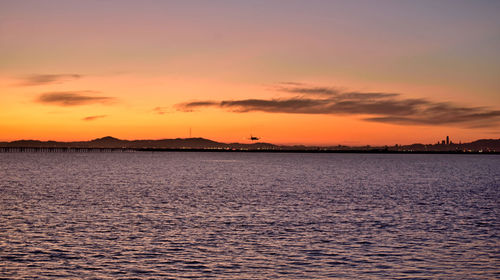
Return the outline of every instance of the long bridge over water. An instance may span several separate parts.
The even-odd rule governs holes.
[[[382,149],[366,149],[362,150],[354,149],[337,150],[327,149],[257,149],[231,148],[223,148],[219,147],[207,148],[193,148],[189,147],[175,148],[156,148],[140,147],[142,148],[124,147],[119,148],[117,147],[0,147],[0,153],[36,152],[39,153],[73,153],[126,152],[255,152],[278,153],[373,153],[396,154],[496,154],[500,154],[500,151],[488,150],[483,151],[465,150],[441,151],[421,151],[405,150],[401,151]]]
[[[45,153],[52,152],[78,152],[82,153],[93,152],[132,152],[138,150],[131,148],[114,148],[92,147],[0,147],[0,152],[47,152]]]

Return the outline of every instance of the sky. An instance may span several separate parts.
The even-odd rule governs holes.
[[[449,135],[452,140],[466,142],[484,138],[500,138],[500,5],[500,1],[425,1],[318,1],[314,0],[198,1],[110,0],[102,1],[0,0],[0,141],[27,139],[68,141],[93,139],[109,135],[122,139],[152,139],[202,137],[223,142],[249,142],[250,135],[261,137],[261,141],[278,144],[335,145],[385,145],[438,142]]]

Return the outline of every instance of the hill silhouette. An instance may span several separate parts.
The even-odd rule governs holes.
[[[297,145],[298,146],[286,146],[260,142],[248,144],[244,143],[227,143],[219,142],[204,138],[184,138],[149,140],[124,140],[109,136],[86,141],[63,142],[55,141],[25,140],[19,140],[8,142],[0,142],[0,147],[7,148],[99,148],[126,149],[147,150],[164,149],[187,150],[191,149],[224,150],[273,150],[278,151],[282,150],[295,151],[348,151],[401,152],[500,152],[500,139],[482,139],[467,143],[463,143],[457,144],[453,143],[447,144],[442,143],[434,144],[420,144],[371,147],[372,146],[360,146],[356,147],[339,145],[326,147]]]
[[[63,142],[51,141],[29,140],[18,140],[10,142],[0,142],[0,147],[15,147],[50,148],[123,148],[146,149],[224,149],[269,149],[279,147],[275,145],[267,143],[254,143],[250,144],[232,143],[229,144],[215,141],[203,138],[180,138],[170,139],[148,140],[124,140],[109,136],[108,136],[87,141]]]

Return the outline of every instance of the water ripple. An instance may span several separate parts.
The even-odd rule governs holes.
[[[0,157],[0,278],[11,279],[261,279],[388,279],[499,279],[500,209],[500,157],[475,155],[278,154],[215,153],[9,153]]]

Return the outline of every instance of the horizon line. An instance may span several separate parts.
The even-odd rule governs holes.
[[[277,144],[269,142],[253,142],[248,143],[234,142],[229,142],[214,140],[209,138],[201,137],[180,137],[170,138],[148,139],[125,139],[119,138],[112,136],[109,135],[101,137],[95,138],[88,140],[72,140],[68,141],[52,140],[26,139],[19,139],[8,141],[0,140],[0,143],[11,143],[21,141],[53,142],[60,143],[66,143],[89,142],[108,138],[112,138],[121,141],[151,141],[174,140],[181,140],[200,139],[212,141],[221,144],[228,144],[226,145],[235,144],[247,145],[256,144],[269,144],[277,146],[293,146],[316,147],[333,147],[337,146],[352,147],[394,147],[401,146],[424,145],[461,145],[478,141],[483,140],[500,140],[500,138],[481,138],[467,142],[454,142],[444,143],[446,138],[440,140],[432,143],[420,143],[416,142],[409,144],[384,144],[380,145],[364,144],[354,144],[356,145],[348,144],[325,144],[321,145],[315,144],[291,143],[285,144]]]

